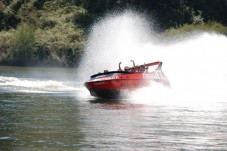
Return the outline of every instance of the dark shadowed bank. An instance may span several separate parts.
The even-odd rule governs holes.
[[[33,66],[76,66],[82,57],[88,33],[91,27],[95,22],[104,17],[106,13],[121,12],[128,9],[145,14],[149,20],[150,18],[154,19],[157,24],[156,30],[166,36],[170,36],[178,34],[182,34],[196,30],[203,30],[211,32],[215,32],[227,35],[227,0],[221,0],[216,1],[210,0],[156,0],[145,0],[141,1],[137,0],[83,0],[8,0],[2,0],[0,3],[0,65]]]

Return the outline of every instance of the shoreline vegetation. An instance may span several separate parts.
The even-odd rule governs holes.
[[[2,0],[0,3],[0,65],[9,66],[43,66],[66,67],[76,67],[80,61],[81,56],[83,56],[83,52],[89,30],[94,23],[96,21],[104,16],[106,12],[113,12],[115,9],[121,12],[128,9],[139,11],[143,8],[142,12],[146,12],[146,14],[152,14],[154,19],[159,23],[158,32],[166,37],[173,37],[177,35],[183,35],[195,31],[214,32],[220,34],[227,35],[227,1],[221,0],[215,2],[212,0],[191,0],[193,1],[185,0],[170,1],[164,0],[156,0],[152,1],[146,0],[142,1],[126,0],[113,1],[97,0],[98,1],[90,0],[25,0]]]

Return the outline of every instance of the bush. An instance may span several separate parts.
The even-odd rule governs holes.
[[[11,60],[13,64],[21,65],[25,65],[31,61],[33,57],[33,53],[35,41],[35,37],[34,32],[35,34],[35,29],[31,27],[26,24],[21,24],[17,29],[14,35],[14,37],[12,37],[11,45],[10,49],[11,53]]]
[[[175,36],[191,32],[196,31],[214,32],[221,34],[227,35],[227,27],[219,23],[215,22],[211,22],[213,21],[210,22],[197,24],[185,24],[182,26],[178,28],[171,28],[166,30],[163,34],[166,36]]]
[[[12,36],[12,30],[5,32],[4,31],[0,32],[0,63],[2,63],[6,61],[7,59],[8,61],[9,52],[9,48],[11,44],[10,45],[10,40]]]
[[[35,66],[33,65],[44,66],[75,66],[78,62],[83,50],[85,39],[85,31],[84,26],[89,26],[90,22],[90,18],[86,19],[88,15],[86,10],[79,6],[70,5],[62,0],[56,1],[49,1],[41,2],[43,3],[36,7],[39,7],[43,9],[33,14],[29,14],[34,11],[30,11],[33,5],[38,5],[33,1],[24,2],[23,6],[19,7],[22,1],[20,0],[15,0],[15,4],[11,2],[8,10],[15,10],[17,17],[21,18],[21,24],[17,26],[17,29],[12,30],[11,34],[8,41],[4,40],[7,38],[1,39],[1,37],[3,32],[0,32],[0,52],[5,52],[0,54],[0,63],[7,65],[18,65],[16,66],[26,65]],[[30,22],[34,16],[35,18],[35,22]],[[18,3],[18,8],[16,7]]]

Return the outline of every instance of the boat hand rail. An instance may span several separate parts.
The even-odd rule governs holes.
[[[163,63],[159,61],[155,61],[157,62],[154,62],[150,63],[144,65],[146,66],[150,66],[159,65]]]
[[[159,66],[155,69],[161,69],[162,65],[162,62],[161,61],[158,61],[154,62],[146,64],[144,62],[144,65],[135,66],[135,64],[134,67],[131,67],[127,69],[129,70],[135,69],[141,67],[146,67],[158,65]],[[134,64],[134,60],[133,63]]]

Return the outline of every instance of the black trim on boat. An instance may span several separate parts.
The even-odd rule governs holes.
[[[106,89],[92,89],[91,91],[90,89],[90,94],[93,96],[101,98],[110,99],[108,98],[116,99],[125,98],[127,95],[128,94],[131,92],[126,90],[122,90]]]
[[[100,73],[96,74],[91,76],[91,79],[100,78],[101,77],[105,77],[114,76],[115,74],[115,76],[119,75],[128,74],[133,74],[133,72],[121,71],[108,71],[110,72]]]

